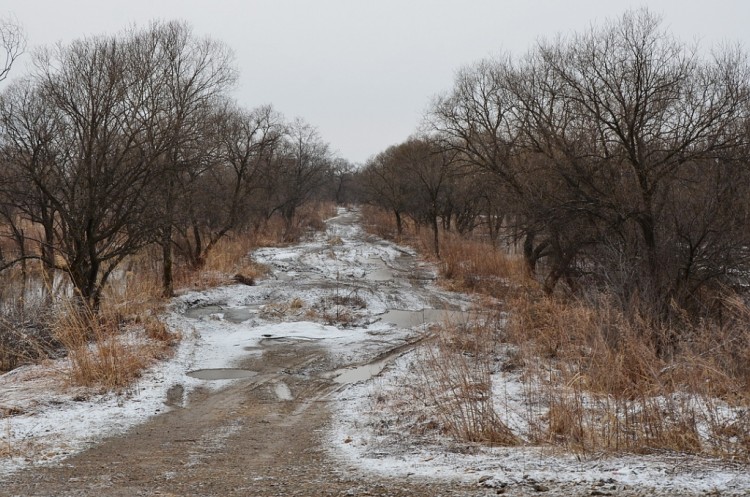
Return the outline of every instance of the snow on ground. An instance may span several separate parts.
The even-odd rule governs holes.
[[[63,359],[20,368],[0,376],[0,451],[0,476],[28,465],[56,463],[110,435],[120,434],[153,416],[169,410],[167,400],[170,387],[182,385],[185,398],[197,385],[218,389],[233,380],[203,381],[187,375],[192,370],[235,367],[243,358],[260,353],[262,341],[282,337],[293,340],[312,340],[329,350],[333,358],[347,364],[369,361],[385,350],[406,343],[415,337],[417,331],[398,327],[379,319],[387,309],[420,310],[438,301],[453,307],[466,307],[469,301],[437,290],[410,291],[411,285],[392,277],[385,281],[367,281],[368,275],[397,264],[399,257],[412,256],[410,251],[385,242],[367,243],[359,226],[352,222],[355,214],[340,210],[338,217],[328,221],[328,232],[316,234],[311,241],[288,247],[259,249],[254,255],[256,260],[272,267],[273,275],[256,286],[235,285],[198,292],[189,292],[175,299],[167,319],[170,328],[182,333],[182,340],[173,357],[147,370],[137,382],[124,392],[95,393],[66,385],[67,361]]]
[[[417,429],[425,416],[416,409],[398,407],[412,400],[403,392],[406,385],[419,385],[423,380],[413,367],[420,351],[412,350],[389,365],[379,377],[370,382],[354,385],[339,394],[330,439],[333,454],[366,470],[389,476],[439,478],[473,482],[485,487],[500,487],[544,482],[565,493],[584,488],[599,488],[607,491],[638,490],[649,494],[688,495],[700,494],[745,495],[750,494],[750,476],[745,465],[680,454],[644,456],[605,456],[597,453],[583,456],[563,452],[560,448],[535,446],[495,447],[458,443],[432,432],[421,435]],[[496,372],[492,377],[495,409],[517,434],[528,430],[524,391],[529,386],[522,383],[518,373]]]

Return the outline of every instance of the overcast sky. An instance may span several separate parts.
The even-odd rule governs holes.
[[[269,103],[289,118],[299,116],[318,127],[322,135],[341,156],[357,163],[393,144],[402,141],[415,130],[433,95],[450,89],[456,69],[485,57],[502,53],[523,54],[538,38],[585,29],[592,23],[619,16],[626,8],[645,6],[663,16],[665,25],[686,42],[698,39],[704,47],[726,42],[740,42],[747,50],[750,45],[750,3],[746,0],[681,0],[621,1],[593,0],[171,0],[0,0],[0,17],[13,13],[26,30],[30,48],[97,34],[114,33],[134,23],[141,26],[153,19],[179,19],[188,21],[199,35],[208,35],[229,45],[234,50],[240,77],[235,94],[238,101],[248,107]],[[27,69],[20,63],[11,76],[19,76]]]

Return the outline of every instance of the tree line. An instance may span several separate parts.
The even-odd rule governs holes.
[[[524,56],[487,59],[459,70],[452,90],[434,99],[421,133],[371,158],[357,179],[368,200],[392,212],[399,227],[405,214],[433,229],[437,251],[438,226],[467,233],[482,225],[490,237],[510,236],[519,241],[529,272],[540,277],[548,294],[563,284],[571,290],[604,289],[624,307],[664,319],[676,309],[702,314],[709,313],[718,291],[746,289],[750,267],[750,154],[750,80],[746,53],[738,47],[723,47],[708,53],[678,40],[662,27],[661,20],[646,10],[632,10],[615,20],[581,33],[540,42]]]
[[[0,214],[6,240],[0,259],[2,269],[38,259],[46,271],[64,270],[82,300],[97,308],[110,275],[124,259],[149,245],[159,245],[164,295],[172,295],[175,256],[198,268],[218,240],[230,233],[259,228],[274,214],[283,218],[287,236],[292,236],[294,219],[300,206],[334,182],[335,172],[349,166],[336,157],[314,127],[300,119],[289,121],[268,106],[245,110],[228,95],[238,77],[230,49],[218,41],[199,37],[183,22],[155,22],[145,28],[134,28],[112,36],[91,37],[49,47],[34,54],[34,68],[28,75],[11,81],[0,95]]]

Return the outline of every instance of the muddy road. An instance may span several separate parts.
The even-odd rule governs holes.
[[[156,417],[122,436],[111,438],[55,467],[29,468],[10,477],[0,487],[0,494],[26,496],[133,496],[174,495],[216,496],[227,495],[250,496],[378,495],[409,496],[459,495],[472,490],[455,484],[375,478],[350,467],[333,457],[326,445],[326,432],[329,419],[328,396],[342,386],[319,374],[331,370],[332,365],[326,351],[309,344],[270,345],[259,358],[242,365],[259,373],[257,378],[236,381],[230,386],[214,393],[198,388],[190,394],[185,406]]]
[[[342,212],[328,224],[328,232],[312,241],[283,249],[263,249],[255,257],[275,269],[272,277],[255,287],[239,287],[183,296],[172,323],[185,334],[187,343],[177,357],[184,374],[170,381],[160,412],[126,432],[90,442],[90,448],[50,466],[33,464],[0,480],[0,495],[37,496],[135,496],[170,495],[189,496],[382,495],[401,496],[476,495],[488,491],[465,483],[375,476],[346,462],[330,445],[329,427],[333,398],[351,383],[363,381],[383,368],[394,351],[404,350],[425,334],[427,315],[436,320],[438,311],[466,308],[467,302],[430,286],[431,272],[411,254],[387,243],[369,238],[356,226],[356,213]]]

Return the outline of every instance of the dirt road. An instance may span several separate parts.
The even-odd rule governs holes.
[[[341,386],[319,375],[331,367],[327,353],[318,347],[304,344],[270,345],[259,358],[242,365],[260,373],[256,378],[237,381],[229,387],[214,393],[198,390],[193,393],[185,408],[178,408],[155,418],[122,436],[109,439],[55,467],[29,468],[8,478],[0,488],[0,494],[24,496],[145,496],[165,495],[216,496],[228,495],[247,496],[318,496],[361,495],[424,496],[474,494],[471,489],[452,484],[419,481],[376,479],[347,466],[329,455],[325,440],[325,432],[329,418],[327,396]],[[289,396],[278,394],[282,384],[288,388]]]
[[[226,366],[253,373],[249,378],[236,380],[222,389],[174,383],[163,402],[172,408],[121,435],[103,439],[90,448],[53,466],[32,466],[6,477],[0,484],[0,496],[146,496],[159,495],[200,496],[289,496],[387,495],[398,496],[475,495],[480,489],[465,484],[374,476],[348,465],[331,450],[327,438],[332,394],[347,387],[336,381],[336,371],[354,362],[367,362],[419,336],[414,330],[394,342],[390,328],[380,327],[352,346],[334,352],[321,341],[274,336],[259,340],[246,355]],[[370,329],[374,314],[387,310],[376,302],[399,306],[417,294],[425,301],[440,302],[441,297],[425,289],[414,257],[391,257],[391,263],[363,240],[365,235],[354,228],[354,214],[342,214],[329,228],[328,238],[282,252],[271,250],[260,256],[276,269],[275,279],[262,284],[244,299],[252,301],[255,311],[266,306],[278,310],[286,299],[302,297],[307,301],[305,319],[332,320],[346,316],[346,326],[365,323],[364,330]],[[217,325],[205,317],[194,322],[205,340]],[[245,316],[241,319],[246,333],[258,328]],[[295,318],[281,312],[278,319],[294,325]],[[225,327],[233,326],[220,316],[218,324]],[[206,309],[217,302],[202,302]],[[380,249],[393,251],[393,247],[382,245]]]

